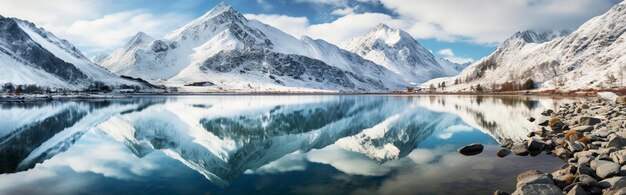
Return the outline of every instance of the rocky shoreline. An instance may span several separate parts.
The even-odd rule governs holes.
[[[537,123],[537,130],[529,133],[528,139],[520,143],[516,143],[510,140],[504,141],[502,145],[503,149],[497,152],[498,157],[503,157],[511,153],[522,156],[531,155],[537,155],[544,152],[564,160],[564,164],[560,169],[550,173],[545,173],[535,170],[530,170],[520,174],[517,178],[516,190],[512,194],[566,194],[570,195],[593,194],[626,194],[626,109],[625,98],[606,94],[588,101],[561,105],[556,111],[550,110],[543,111],[541,119],[529,118],[529,122]],[[497,191],[493,194],[509,194],[502,191]]]

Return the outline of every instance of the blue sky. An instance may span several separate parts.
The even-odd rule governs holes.
[[[297,37],[304,35],[325,40],[336,44],[364,34],[379,23],[402,29],[414,36],[421,44],[438,56],[459,62],[471,60],[478,60],[492,52],[499,43],[517,31],[530,29],[537,30],[572,30],[591,18],[603,13],[622,0],[476,0],[472,1],[460,0],[270,0],[226,0],[230,4],[247,17],[265,22]],[[63,38],[68,39],[89,56],[104,52],[109,52],[121,46],[131,36],[140,31],[145,32],[155,37],[160,37],[201,15],[222,1],[220,0],[64,0],[51,1],[30,0],[0,0],[0,15],[17,17],[31,21]]]

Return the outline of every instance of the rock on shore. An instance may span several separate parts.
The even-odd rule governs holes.
[[[521,173],[518,177],[515,194],[626,194],[626,104],[626,97],[618,97],[611,94],[603,93],[601,97],[588,101],[562,105],[557,110],[547,110],[541,113],[549,120],[536,120],[537,129],[533,134],[529,134],[529,139],[521,143],[507,143],[502,146],[511,150],[514,154],[522,156],[533,154],[533,151],[542,151],[564,160],[565,164],[558,170],[551,173],[543,173],[533,170]],[[496,155],[501,156],[500,152]]]
[[[469,145],[463,147],[459,149],[458,148],[458,152],[464,155],[469,156],[476,155],[482,153],[482,152],[484,148],[485,147],[481,144],[476,143]]]

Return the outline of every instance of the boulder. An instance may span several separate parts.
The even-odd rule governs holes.
[[[577,164],[580,165],[589,165],[591,161],[595,159],[595,157],[593,156],[583,156],[579,158],[578,157]]]
[[[597,160],[592,160],[590,163],[590,168],[594,169],[592,170],[597,170],[598,167],[605,164],[610,163],[614,163],[611,161],[601,160],[595,159]]]
[[[527,156],[529,153],[528,149],[526,144],[517,143],[519,144],[515,144],[511,147],[511,151],[515,154],[521,156]]]
[[[577,131],[571,130],[565,132],[564,137],[566,141],[570,141],[572,142],[577,141],[584,137],[585,136],[581,133]]]
[[[543,140],[537,139],[531,139],[528,143],[527,149],[530,150],[540,150],[544,147],[545,143]]]
[[[577,173],[580,175],[593,175],[594,173],[593,171],[589,166],[585,165],[579,165],[577,169]]]
[[[560,188],[554,185],[550,184],[531,184],[533,185],[529,185],[521,186],[523,187],[517,189],[512,195],[563,195],[563,193]]]
[[[499,190],[497,190],[492,194],[495,195],[511,195],[509,193]]]
[[[626,183],[626,177],[613,177],[611,178],[605,179],[598,182],[598,186],[602,188],[610,188],[614,186],[623,185],[621,184]]]
[[[567,128],[563,128],[567,126],[566,124],[561,121],[557,121],[555,122],[554,123],[550,125],[551,129],[556,132],[560,132],[564,130],[567,130]]]
[[[534,122],[536,119],[532,117],[529,117],[528,120],[530,122]]]
[[[601,120],[597,118],[584,116],[585,117],[580,117],[578,125],[579,124],[584,126],[589,125],[593,126],[594,125],[602,122]]]
[[[582,104],[581,107],[583,109],[589,109],[590,107],[590,106],[586,104]]]
[[[554,111],[550,109],[547,110],[541,113],[541,115],[546,116],[550,116]]]
[[[599,98],[600,98],[606,101],[611,102],[616,102],[616,101],[619,96],[616,94],[612,92],[598,92],[597,94]]]
[[[579,185],[575,185],[568,191],[567,195],[587,195],[586,191],[580,186]]]
[[[580,126],[569,129],[572,130],[579,132],[590,132],[594,130],[594,126],[590,125],[583,125],[585,126]]]
[[[626,139],[619,135],[613,134],[612,134],[608,136],[609,138],[609,140],[606,147],[608,148],[610,147],[614,147],[620,149],[626,146]]]
[[[564,148],[560,147],[557,147],[554,151],[554,155],[555,155],[558,157],[566,159],[564,158],[570,158],[572,155],[572,153],[568,150]]]
[[[508,148],[513,146],[515,142],[512,140],[507,138],[507,140],[506,138],[503,142],[502,140],[501,146],[505,148]]]
[[[549,184],[553,185],[555,184],[553,179],[552,179],[546,174],[539,174],[541,175],[537,175],[529,176],[522,180],[517,183],[516,188],[518,189],[526,185],[535,184]]]
[[[594,151],[583,151],[579,152],[575,154],[574,153],[574,157],[579,158],[583,157],[596,156],[596,152]]]
[[[625,195],[626,193],[626,188],[618,188],[616,189],[608,189],[602,194],[611,195]]]
[[[458,152],[464,155],[469,156],[476,155],[482,153],[484,146],[483,145],[478,143],[474,143],[460,148],[459,147]]]
[[[613,147],[608,147],[610,148],[602,148],[598,149],[598,154],[606,154],[608,155],[613,152],[617,151],[617,148]]]
[[[508,149],[504,148],[502,149],[498,151],[497,151],[496,155],[501,158],[502,158],[510,154],[512,152]]]
[[[575,182],[585,188],[588,188],[594,186],[598,184],[597,180],[593,177],[589,175],[583,174],[576,176]]]
[[[516,179],[516,180],[518,183],[523,180],[527,179],[529,177],[543,174],[543,172],[536,170],[530,170],[523,172],[518,175]]]
[[[613,162],[609,162],[598,166],[596,170],[596,174],[601,178],[608,178],[619,174],[621,166],[618,164]]]
[[[610,156],[613,161],[613,162],[617,163],[621,165],[625,165],[626,163],[626,148],[625,150],[621,150],[610,153]]]
[[[574,152],[579,152],[584,150],[584,145],[578,142],[566,141],[566,143],[568,150],[571,150],[569,151],[576,153]]]
[[[548,126],[549,121],[547,120],[545,120],[545,121],[538,124],[540,126]]]
[[[575,181],[575,176],[571,174],[567,174],[563,175],[558,175],[553,177],[554,184],[561,188],[565,188],[567,186],[571,184]]]
[[[620,96],[616,98],[615,103],[620,104],[626,104],[626,96]]]

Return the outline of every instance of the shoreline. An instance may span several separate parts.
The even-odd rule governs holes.
[[[579,97],[583,98],[596,97],[599,92],[612,92],[621,95],[626,95],[626,88],[608,88],[606,89],[590,89],[568,90],[540,90],[518,91],[511,91],[495,92],[491,91],[481,92],[440,91],[426,92],[422,91],[418,92],[396,91],[380,91],[362,92],[356,91],[352,92],[332,91],[261,91],[257,92],[251,91],[244,91],[240,92],[234,91],[202,92],[135,92],[123,93],[117,92],[103,93],[83,92],[40,94],[24,94],[20,95],[10,94],[0,94],[0,102],[18,102],[41,101],[46,101],[59,99],[63,100],[72,99],[115,99],[154,96],[198,96],[241,95],[388,95],[411,96],[453,95],[462,96],[492,96],[547,97]]]
[[[241,93],[235,92],[217,92],[215,93],[111,93],[101,94],[81,93],[69,95],[57,94],[30,94],[16,95],[0,94],[0,103],[13,102],[37,102],[56,101],[79,100],[103,100],[126,99],[146,97],[156,97],[161,96],[165,97],[176,96],[253,96],[257,95],[264,96],[287,96],[291,95],[296,96],[322,96],[345,95],[382,95],[405,96],[474,96],[497,97],[547,97],[566,98],[571,97],[588,98],[597,97],[594,95],[582,95],[560,94],[538,94],[540,93],[526,94],[496,93],[408,93],[386,92],[302,92],[283,92],[279,93],[269,92],[254,93],[242,92]]]
[[[527,139],[520,143],[507,140],[501,143],[503,148],[496,155],[502,158],[510,154],[521,156],[535,155],[544,152],[564,161],[562,167],[550,173],[546,173],[536,170],[529,170],[520,174],[517,178],[516,190],[512,194],[626,194],[626,102],[624,97],[614,100],[609,100],[598,97],[596,98],[570,104],[560,105],[556,111],[548,109],[542,113],[542,117],[538,119],[530,117],[528,121],[537,125],[536,131],[530,132]],[[509,194],[498,190],[493,194]]]

